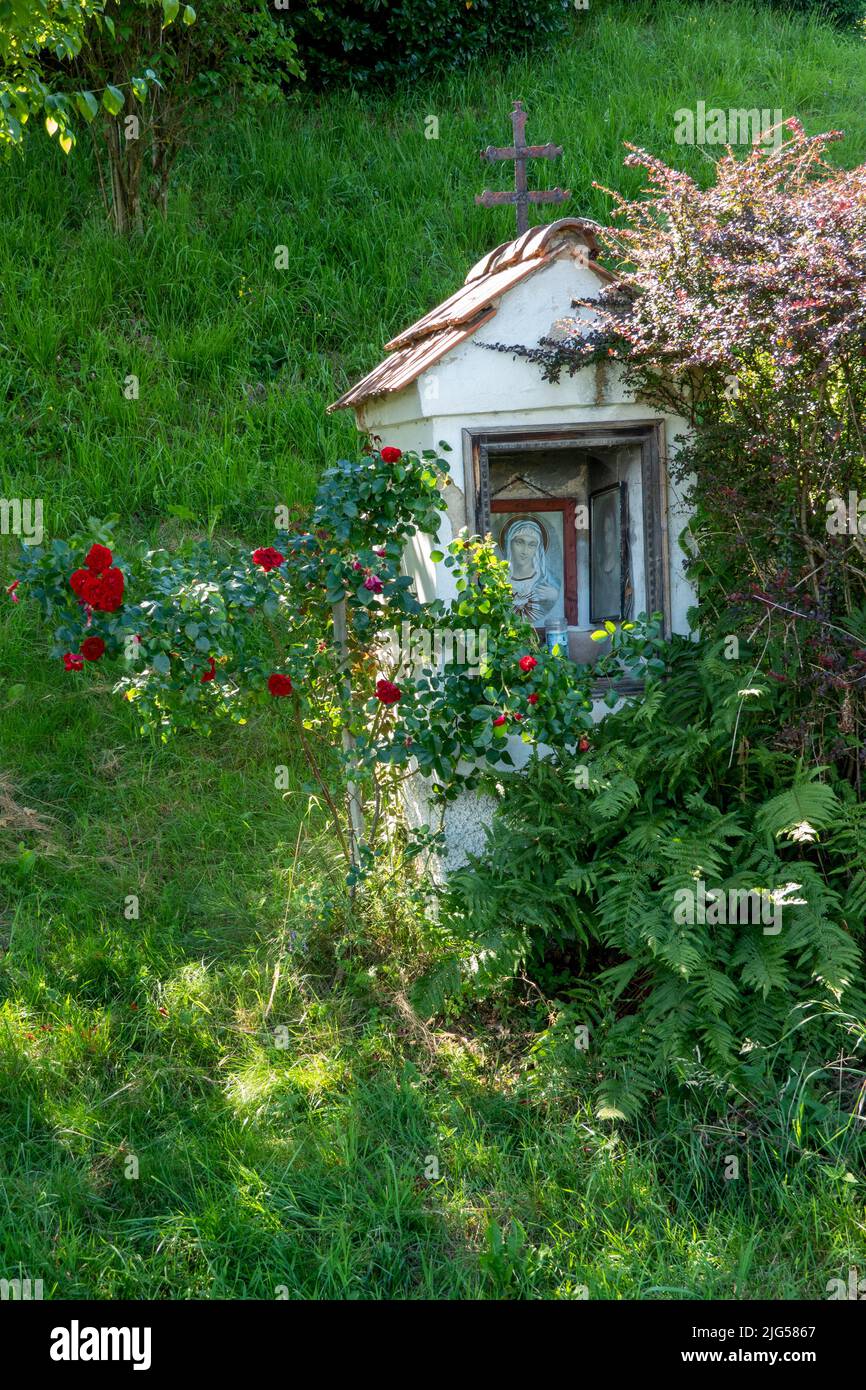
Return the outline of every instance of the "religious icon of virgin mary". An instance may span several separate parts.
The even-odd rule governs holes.
[[[500,543],[509,567],[515,611],[535,627],[543,626],[560,596],[561,586],[548,570],[547,537],[540,523],[536,520],[528,518],[511,523]]]

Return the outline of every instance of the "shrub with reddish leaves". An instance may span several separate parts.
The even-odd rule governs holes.
[[[696,509],[689,542],[700,600],[698,624],[710,639],[736,635],[740,642],[744,684],[773,683],[777,742],[818,762],[831,760],[858,784],[866,751],[866,625],[866,518],[847,525],[849,493],[866,500],[866,167],[840,168],[828,163],[828,146],[844,138],[837,132],[808,137],[797,120],[789,120],[779,149],[758,145],[743,159],[729,153],[719,160],[707,188],[633,146],[626,164],[644,170],[648,188],[633,202],[614,194],[616,225],[601,233],[608,263],[622,274],[586,304],[560,340],[508,348],[535,360],[550,379],[593,363],[620,364],[640,398],[690,421],[694,432],[671,464],[674,477]]]

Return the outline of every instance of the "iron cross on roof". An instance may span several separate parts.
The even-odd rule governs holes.
[[[518,236],[529,229],[528,210],[530,203],[562,203],[571,196],[570,191],[561,189],[529,191],[527,183],[527,159],[537,157],[552,159],[560,156],[563,152],[562,147],[553,144],[529,146],[525,144],[525,132],[527,115],[520,100],[515,100],[511,114],[514,138],[514,145],[507,147],[488,146],[481,154],[481,158],[493,162],[501,160],[513,160],[515,165],[515,191],[485,191],[475,197],[475,203],[488,207],[506,204],[515,204]]]

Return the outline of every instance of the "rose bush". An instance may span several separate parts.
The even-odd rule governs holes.
[[[63,661],[65,679],[84,679],[87,665],[116,663],[116,688],[138,711],[141,731],[156,730],[163,739],[181,727],[207,732],[218,715],[245,722],[253,709],[278,700],[290,702],[297,738],[356,878],[375,855],[383,808],[394,802],[401,779],[420,770],[442,801],[477,783],[485,771],[511,764],[509,736],[556,749],[575,747],[591,723],[592,688],[599,676],[634,672],[645,662],[659,666],[658,624],[607,625],[610,648],[597,668],[581,667],[538,647],[533,631],[514,611],[507,565],[496,557],[490,540],[461,536],[432,557],[451,571],[457,598],[449,608],[440,600],[421,604],[400,565],[408,541],[419,532],[435,537],[444,505],[439,485],[448,465],[430,451],[420,455],[386,447],[355,462],[340,461],[322,477],[309,530],[278,530],[273,543],[246,550],[206,542],[189,544],[172,553],[135,542],[120,559],[110,530],[26,549],[16,584],[54,623],[54,655]],[[472,632],[480,655],[474,667],[394,649],[393,635],[408,629],[420,650],[433,653],[443,630]]]

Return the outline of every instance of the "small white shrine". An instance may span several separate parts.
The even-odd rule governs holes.
[[[526,615],[542,640],[555,641],[576,661],[594,661],[600,648],[588,635],[606,620],[620,622],[642,613],[662,612],[667,632],[688,632],[687,612],[697,599],[685,575],[678,537],[690,514],[668,477],[668,463],[688,429],[687,421],[650,409],[626,391],[619,366],[601,362],[554,382],[544,381],[539,365],[490,347],[495,344],[536,347],[541,339],[560,336],[562,320],[592,322],[592,312],[575,304],[597,297],[601,285],[615,277],[597,261],[596,225],[579,218],[566,218],[527,230],[480,259],[454,294],[385,345],[386,358],[329,408],[353,408],[358,429],[383,445],[439,452],[442,441],[450,446],[446,510],[438,543],[419,536],[405,560],[422,599],[453,599],[450,571],[430,559],[432,549],[445,546],[464,526],[472,533],[492,534],[511,571],[516,606]],[[451,864],[483,844],[484,809],[476,801],[450,811]],[[515,122],[516,154],[548,153],[556,147],[527,147]],[[526,195],[523,175],[524,220],[527,200],[555,201],[565,194]],[[517,194],[484,195],[488,199],[519,201],[521,177]],[[516,157],[514,147],[490,156]]]
[[[496,343],[532,346],[556,333],[558,323],[575,315],[574,301],[592,298],[609,273],[597,264],[593,227],[579,219],[565,219],[533,229],[490,253],[473,267],[460,290],[385,346],[390,355],[330,408],[353,407],[358,429],[400,449],[437,449],[444,440],[450,447],[451,474],[440,546],[465,526],[473,533],[492,533],[515,558],[509,535],[524,517],[539,529],[522,528],[524,536],[541,541],[547,575],[553,582],[524,610],[538,629],[564,622],[573,659],[592,660],[598,651],[588,634],[605,619],[621,620],[642,612],[662,611],[669,631],[687,631],[686,612],[694,600],[676,540],[689,515],[668,480],[666,463],[689,426],[681,419],[652,412],[625,394],[618,366],[596,365],[553,383],[544,381],[537,364],[484,347]],[[448,597],[449,572],[428,560],[435,543],[420,541],[407,561],[424,599]],[[545,605],[549,590],[558,587],[556,602]]]

